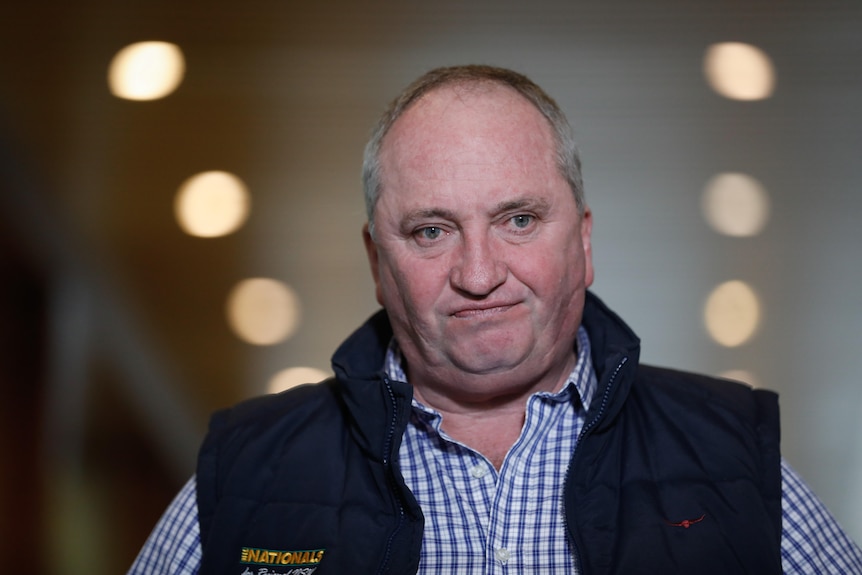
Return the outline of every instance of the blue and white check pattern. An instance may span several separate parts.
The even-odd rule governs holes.
[[[782,564],[785,573],[850,574],[862,574],[862,552],[856,543],[847,536],[825,506],[787,463],[782,460]]]
[[[529,399],[523,433],[506,458],[499,472],[481,455],[443,434],[440,415],[415,401],[400,453],[400,462],[406,482],[418,500],[426,518],[419,574],[562,573],[577,575],[576,562],[563,523],[561,487],[575,443],[597,384],[590,361],[589,341],[583,329],[578,335],[579,359],[562,390],[556,393],[538,393]],[[844,532],[818,498],[787,463],[782,460],[782,564],[785,575],[862,575],[862,551]],[[198,575],[201,557],[195,478],[190,479],[159,521],[128,573],[132,575]],[[406,380],[396,346],[392,345],[387,355],[386,370],[392,379]]]
[[[154,528],[128,574],[172,574],[196,575],[199,570],[202,554],[199,528],[195,478],[193,476],[179,492]]]
[[[406,431],[399,458],[405,481],[420,504],[426,519],[419,569],[420,574],[456,573],[466,575],[501,573],[540,573],[547,575],[575,573],[574,556],[566,533],[563,509],[563,478],[597,384],[590,357],[588,337],[582,327],[578,337],[579,358],[562,390],[556,393],[537,393],[529,398],[522,433],[507,455],[499,471],[482,455],[447,436],[441,429],[442,416],[414,400],[411,420]],[[390,378],[406,380],[398,361],[389,361],[386,366]]]

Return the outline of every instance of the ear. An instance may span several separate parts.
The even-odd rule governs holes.
[[[594,279],[594,271],[592,259],[591,237],[592,229],[592,213],[588,206],[587,206],[581,219],[580,226],[581,241],[583,246],[585,271],[584,280],[586,287],[590,287]]]
[[[383,303],[380,280],[379,263],[379,257],[378,248],[370,233],[368,223],[363,225],[362,232],[366,252],[372,275],[373,280],[375,284],[375,292],[377,301],[381,306]]]

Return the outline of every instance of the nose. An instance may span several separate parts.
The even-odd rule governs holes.
[[[505,282],[507,275],[507,268],[498,249],[493,244],[493,240],[483,234],[473,237],[463,234],[460,248],[455,256],[455,261],[450,273],[450,283],[455,290],[473,297],[484,297],[491,293],[498,287]]]

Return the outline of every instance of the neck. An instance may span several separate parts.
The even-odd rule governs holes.
[[[466,445],[484,456],[499,470],[508,452],[517,440],[524,424],[526,409],[526,398],[517,403],[511,402],[493,409],[484,408],[451,410],[435,408],[442,415],[442,428],[451,438]],[[414,394],[421,403],[432,406],[417,388]]]
[[[442,417],[442,428],[449,436],[482,454],[499,470],[507,453],[519,438],[526,416],[526,405],[530,396],[539,391],[555,392],[561,389],[573,367],[575,359],[573,355],[569,362],[554,372],[546,373],[544,377],[518,386],[508,385],[498,385],[492,380],[493,376],[483,376],[490,381],[485,383],[486,392],[480,395],[452,394],[452,380],[445,386],[426,385],[427,380],[420,377],[414,378],[412,372],[409,379],[413,385],[417,400],[439,412]],[[509,393],[499,393],[506,388]]]

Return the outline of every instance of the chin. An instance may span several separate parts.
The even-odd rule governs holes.
[[[487,377],[497,375],[508,375],[525,363],[525,357],[511,354],[504,356],[498,354],[483,354],[479,352],[452,358],[452,365],[459,371],[465,374]]]
[[[507,402],[517,396],[524,396],[533,392],[532,382],[521,377],[512,377],[510,370],[497,373],[477,374],[464,380],[459,383],[456,393],[461,401],[477,404],[483,403],[488,404]]]

